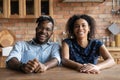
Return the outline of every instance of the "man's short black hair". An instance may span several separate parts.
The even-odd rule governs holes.
[[[52,23],[54,27],[54,21],[52,17],[47,15],[42,15],[37,19],[36,23],[38,23],[38,25],[42,23],[43,21],[47,21],[52,22]]]

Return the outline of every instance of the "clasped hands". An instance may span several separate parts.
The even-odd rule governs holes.
[[[87,64],[82,64],[84,65],[77,70],[82,73],[87,73],[96,74],[100,73],[100,68],[96,65],[89,63]]]
[[[32,59],[34,60],[30,60],[25,64],[21,67],[21,70],[26,73],[30,73],[34,72],[35,73],[39,73],[43,72],[47,70],[47,66],[41,63],[36,59]]]

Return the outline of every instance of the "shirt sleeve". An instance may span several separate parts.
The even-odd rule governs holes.
[[[20,41],[16,43],[13,47],[13,48],[10,53],[6,60],[6,62],[10,60],[10,59],[14,57],[18,59],[20,61],[21,60],[21,56],[22,44],[24,42],[21,41],[20,43]]]
[[[96,40],[97,46],[99,49],[103,44],[103,42],[99,41],[101,40]]]
[[[61,63],[60,50],[60,45],[56,43],[55,43],[52,48],[51,58],[56,58],[58,60],[59,64]]]

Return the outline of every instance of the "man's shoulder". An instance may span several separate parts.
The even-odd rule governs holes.
[[[31,41],[17,41],[16,44],[20,44],[23,45],[31,43]]]

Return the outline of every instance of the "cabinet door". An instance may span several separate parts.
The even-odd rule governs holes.
[[[19,16],[19,0],[8,0],[8,7],[7,5],[8,9],[8,17],[11,18],[18,18]]]
[[[6,66],[5,62],[6,58],[5,56],[1,56],[0,54],[0,68],[5,68]]]
[[[7,18],[7,5],[6,7],[7,3],[6,5],[7,1],[8,0],[0,0],[0,18]]]
[[[0,0],[0,15],[2,18],[3,14],[3,0]]]
[[[52,17],[53,11],[53,0],[0,0],[0,18],[37,18],[41,15],[51,15]]]

